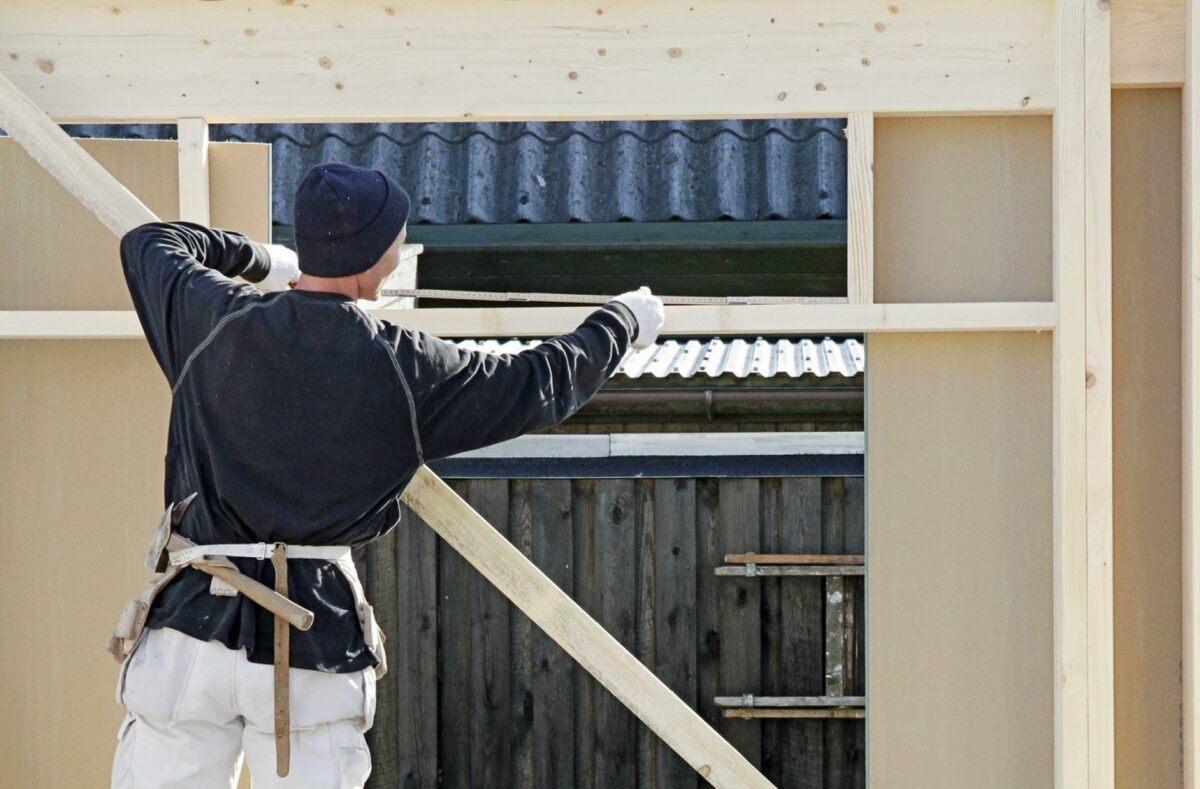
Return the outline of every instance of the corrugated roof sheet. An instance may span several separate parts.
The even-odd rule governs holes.
[[[481,224],[694,220],[843,219],[846,215],[846,144],[843,119],[732,120],[728,121],[434,123],[420,124],[223,124],[210,127],[210,139],[273,143],[274,221],[292,224],[294,190],[304,172],[318,162],[337,161],[380,169],[396,177],[413,196],[412,223]],[[66,127],[74,136],[173,139],[176,127],[166,124],[76,125]]]
[[[668,340],[639,351],[630,350],[622,360],[615,374],[634,379],[645,377],[664,378],[668,377],[691,378],[704,375],[714,378],[727,375],[743,378],[754,376],[765,378],[782,377],[797,378],[804,375],[823,377],[836,373],[848,378],[863,373],[865,368],[864,345],[856,339],[814,341],[809,339],[768,341],[761,338],[754,340],[715,338],[706,342],[695,340],[682,342]],[[463,340],[458,343],[462,348],[499,354],[514,353],[540,344],[538,340]]]

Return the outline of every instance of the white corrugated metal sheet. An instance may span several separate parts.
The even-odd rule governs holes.
[[[818,341],[808,339],[775,341],[714,338],[708,341],[693,340],[682,342],[671,340],[658,343],[639,351],[631,350],[626,355],[615,373],[633,379],[648,377],[658,378],[732,375],[741,378],[753,376],[768,378],[779,376],[795,378],[805,375],[824,377],[834,373],[850,378],[864,371],[864,347],[858,340],[850,339],[838,342],[828,338]],[[536,346],[540,341],[465,340],[458,343],[463,348],[501,354],[512,353]]]

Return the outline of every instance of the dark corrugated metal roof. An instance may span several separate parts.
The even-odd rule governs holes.
[[[210,127],[210,139],[273,143],[274,217],[276,223],[291,224],[295,186],[308,168],[326,160],[378,168],[396,177],[413,196],[412,223],[486,224],[693,220],[844,219],[846,215],[846,143],[841,119],[805,120],[374,124],[229,124]],[[176,131],[171,124],[79,125],[65,127],[75,136],[171,139]]]

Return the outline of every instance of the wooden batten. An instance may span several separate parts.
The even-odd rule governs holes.
[[[179,219],[209,225],[210,220],[209,139],[207,122],[201,118],[183,118],[177,123],[179,166]]]

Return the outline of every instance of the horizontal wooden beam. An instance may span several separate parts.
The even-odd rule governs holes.
[[[252,0],[238,4],[153,0],[128,7],[64,0],[9,0],[0,9],[0,69],[57,121],[128,122],[200,117],[214,122],[531,120],[841,116],[854,110],[890,114],[953,113],[1046,113],[1054,106],[1053,9],[1042,0],[948,0],[886,4],[871,0],[820,3],[668,0],[579,3],[550,0],[503,3],[468,0],[448,6],[416,0],[315,0],[299,3]]]
[[[725,577],[828,577],[865,576],[865,568],[860,565],[770,565],[745,564],[745,565],[721,566],[714,568],[714,575]]]
[[[668,308],[663,336],[738,336],[860,333],[864,332],[1015,331],[1045,331],[1054,329],[1054,304],[1046,302],[937,303],[933,304],[681,306]],[[468,309],[373,309],[375,315],[398,324],[440,336],[471,338],[517,337],[545,338],[571,331],[591,312],[590,308],[562,307],[513,307]],[[0,311],[0,339],[134,339],[143,336],[134,311]]]
[[[863,565],[866,557],[861,554],[775,554],[753,553],[741,553],[739,554],[725,554],[724,561],[728,563],[749,563],[775,565],[810,565],[814,564],[829,565]]]
[[[760,696],[748,694],[741,696],[719,696],[714,698],[714,704],[718,707],[771,708],[826,707],[841,707],[866,706],[866,696],[838,696],[834,695],[818,696]]]
[[[733,719],[862,719],[866,717],[865,708],[723,708],[723,717]]]
[[[863,455],[865,443],[862,431],[797,431],[789,432],[646,433],[526,435],[484,448],[458,454],[455,459],[580,458],[638,457],[693,457],[854,454]]]

